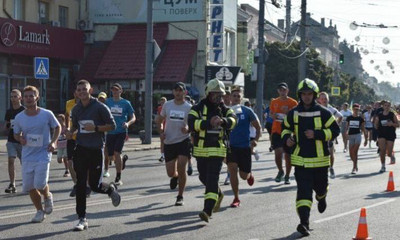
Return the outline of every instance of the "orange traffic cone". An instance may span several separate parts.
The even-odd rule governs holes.
[[[393,173],[391,170],[389,173],[389,177],[387,186],[387,190],[385,191],[390,192],[391,192],[395,190],[393,175]]]
[[[356,236],[352,238],[354,239],[352,240],[364,240],[373,239],[368,237],[368,229],[366,217],[366,210],[365,208],[361,208],[361,210],[358,227]]]

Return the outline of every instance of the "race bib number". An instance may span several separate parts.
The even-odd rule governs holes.
[[[117,106],[114,106],[113,108],[112,106],[110,110],[113,116],[122,116],[123,109]]]
[[[276,113],[276,121],[280,122],[284,122],[283,121],[286,116],[286,114],[280,113]]]
[[[357,121],[352,121],[352,119],[349,123],[349,128],[359,128],[359,123],[361,122]]]
[[[173,110],[171,110],[169,114],[169,119],[173,121],[184,121],[185,117],[185,112],[181,111]]]
[[[26,145],[30,147],[42,147],[43,145],[43,135],[35,134],[27,134],[26,139],[27,143]]]
[[[94,126],[94,121],[92,120],[81,120],[80,122],[79,120],[80,129],[80,133],[84,133],[84,134],[88,133],[92,133],[96,132],[94,130],[92,131],[88,131],[84,129],[84,125],[87,124],[93,124]]]
[[[383,126],[387,126],[388,121],[386,120],[381,120],[381,125]]]

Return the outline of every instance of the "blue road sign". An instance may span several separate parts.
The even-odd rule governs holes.
[[[41,57],[35,57],[34,60],[34,77],[37,79],[49,79],[49,58]]]

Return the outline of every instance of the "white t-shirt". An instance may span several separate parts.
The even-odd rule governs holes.
[[[192,105],[185,101],[181,104],[177,106],[173,99],[164,103],[160,115],[165,118],[165,123],[164,132],[165,136],[164,143],[167,144],[172,144],[181,142],[189,137],[189,133],[182,133],[181,129],[187,126],[188,113],[190,112]]]

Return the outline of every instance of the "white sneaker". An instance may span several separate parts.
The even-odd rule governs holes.
[[[35,216],[32,218],[31,222],[34,223],[41,223],[45,218],[45,214],[43,210],[38,210]]]
[[[119,179],[114,182],[116,186],[120,186],[124,184],[123,183],[121,179]]]
[[[74,231],[82,231],[88,229],[88,222],[86,218],[80,218],[78,224],[74,227]]]
[[[257,150],[255,150],[254,155],[257,162],[259,159],[260,158]]]
[[[347,151],[346,147],[343,151],[345,154]]]
[[[51,214],[53,210],[53,200],[52,193],[49,192],[49,194],[48,198],[45,198],[44,201],[44,213],[49,214]]]
[[[103,175],[103,177],[107,178],[110,177],[110,173],[107,171],[105,171]]]

